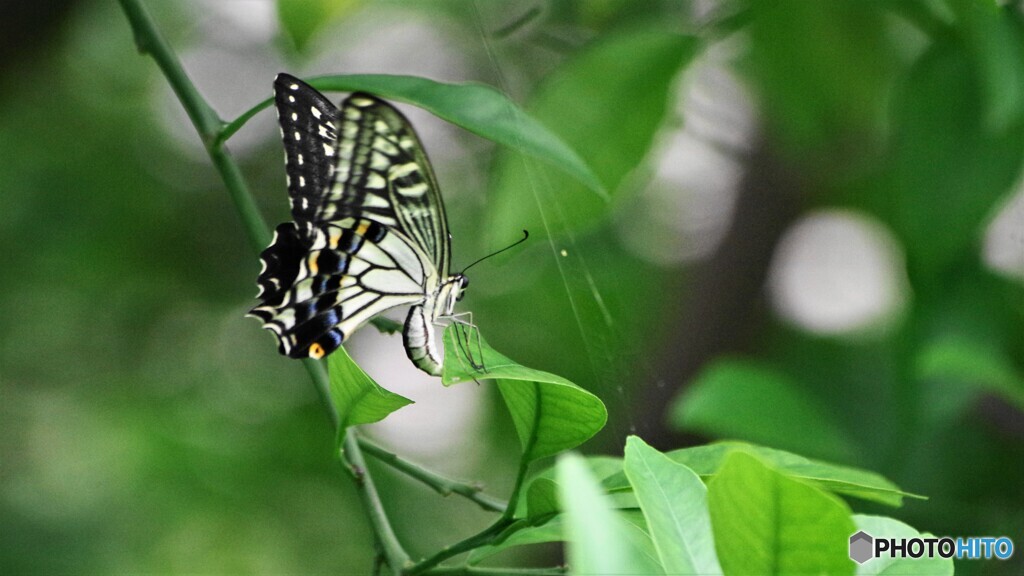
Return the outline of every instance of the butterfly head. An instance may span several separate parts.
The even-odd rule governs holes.
[[[441,286],[438,300],[442,305],[441,315],[450,315],[453,313],[456,303],[462,299],[464,292],[469,283],[468,278],[462,274],[456,274],[449,277],[447,281]]]

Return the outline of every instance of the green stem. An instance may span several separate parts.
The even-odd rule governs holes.
[[[514,516],[519,499],[531,461],[528,457],[536,444],[543,406],[540,400],[541,396],[538,383],[534,383],[534,388],[535,406],[534,419],[529,437],[523,450],[523,454],[512,493],[509,499],[508,505],[502,517],[505,520],[511,521]]]
[[[139,0],[118,0],[130,23],[136,45],[140,53],[150,55],[164,74],[198,132],[207,146],[213,141],[221,126],[221,120],[191,82],[173,51],[159,32],[152,19]]]
[[[242,219],[250,244],[258,253],[268,244],[270,237],[267,227],[252,197],[237,165],[218,139],[224,124],[192,83],[170,46],[159,32],[152,19],[139,0],[119,0],[132,28],[136,44],[141,53],[150,55],[164,74],[197,131],[214,165],[220,174]]]
[[[231,196],[240,215],[251,245],[258,253],[268,243],[270,234],[237,164],[222,144],[265,104],[261,105],[226,126],[188,77],[170,46],[158,31],[152,19],[139,0],[118,0],[129,21],[139,51],[153,57],[185,109]],[[512,522],[509,510],[515,506],[510,502],[506,508],[506,516],[481,533],[445,549],[411,568],[409,558],[399,542],[389,522],[378,493],[367,469],[356,430],[350,428],[345,437],[343,455],[355,477],[362,502],[391,571],[394,575],[423,573],[448,558],[488,543]],[[306,360],[305,365],[335,428],[339,425],[338,415],[330,398],[329,378],[322,364],[314,360]],[[464,484],[449,480],[395,457],[389,462],[410,475],[416,473],[462,495]],[[500,508],[501,503],[483,496],[467,485],[480,506]],[[386,322],[381,329],[391,328]],[[517,494],[521,479],[517,480]]]
[[[529,467],[529,463],[525,458],[521,461],[514,487],[502,516],[503,519],[511,521],[515,513],[517,504]]]
[[[384,463],[427,485],[443,496],[458,494],[476,503],[485,510],[495,512],[502,512],[509,506],[506,502],[482,493],[482,487],[444,477],[415,463],[405,459],[385,449],[379,445],[364,437],[359,437],[359,445],[367,453]]]
[[[227,141],[253,117],[261,111],[269,107],[273,104],[273,98],[268,98],[240,115],[239,117],[223,126],[217,138],[217,144],[220,145]]]
[[[303,363],[313,382],[322,403],[328,412],[328,416],[332,424],[332,429],[337,430],[340,424],[340,418],[330,395],[329,374],[321,361],[313,359],[304,359]]]
[[[490,543],[514,522],[510,519],[502,518],[481,532],[457,543],[444,548],[432,556],[413,565],[403,573],[409,576],[426,573],[445,560]]]
[[[359,444],[358,432],[351,428],[346,431],[343,456],[347,462],[356,480],[364,509],[370,520],[386,561],[393,575],[397,576],[401,575],[410,563],[410,559],[399,542],[388,519],[381,500],[371,477]]]
[[[564,576],[568,571],[566,567],[534,568],[492,567],[460,566],[454,567],[436,567],[425,573],[431,576]]]
[[[152,56],[168,80],[200,136],[213,163],[219,172],[235,203],[254,249],[258,252],[267,244],[270,236],[267,227],[254,202],[239,168],[218,137],[224,124],[191,82],[174,53],[157,29],[153,21],[139,0],[119,0],[132,28],[136,44],[141,52]],[[408,556],[397,540],[387,518],[375,487],[368,472],[353,429],[346,435],[345,456],[355,477],[363,503],[392,572],[397,576],[409,561]],[[339,423],[339,417],[330,398],[328,375],[322,364],[315,360],[306,360],[304,363],[336,430]]]

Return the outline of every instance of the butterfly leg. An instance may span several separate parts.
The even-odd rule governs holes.
[[[455,314],[450,316],[452,322],[456,324],[456,340],[461,350],[469,361],[470,365],[474,371],[488,373],[484,360],[479,327],[473,323],[473,313],[468,311],[463,313]],[[474,357],[472,342],[474,333],[476,337],[475,341],[476,349],[479,359],[479,364]]]

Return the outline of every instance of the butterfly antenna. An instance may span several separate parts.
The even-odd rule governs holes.
[[[462,271],[463,274],[472,267],[485,260],[508,250],[524,242],[528,239],[529,235],[528,231],[523,229],[524,237],[511,244],[497,251],[482,257],[465,267]]]

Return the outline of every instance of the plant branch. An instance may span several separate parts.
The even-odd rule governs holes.
[[[535,408],[534,417],[529,438],[524,447],[523,454],[512,493],[509,498],[508,505],[501,519],[510,521],[513,519],[521,492],[530,466],[531,461],[529,457],[536,443],[541,417],[541,412],[543,407],[540,400],[541,396],[538,383],[534,383],[534,396]]]
[[[495,512],[502,512],[508,507],[508,503],[483,493],[481,487],[448,478],[401,457],[389,451],[365,437],[359,437],[359,445],[367,453],[384,463],[427,485],[442,496],[457,494],[477,503],[484,510]]]
[[[237,165],[218,138],[223,126],[223,122],[190,80],[170,46],[159,32],[152,19],[139,0],[119,0],[132,28],[136,44],[141,53],[150,55],[164,74],[197,131],[214,165],[220,174],[242,219],[250,244],[258,253],[268,244],[270,237],[267,226],[252,197]]]
[[[220,130],[221,120],[191,82],[173,51],[159,32],[152,19],[139,0],[118,0],[130,23],[136,45],[140,53],[150,55],[164,74],[204,142],[208,147]]]
[[[460,566],[454,567],[436,567],[425,573],[431,576],[562,576],[568,573],[567,567],[534,568],[494,567]]]
[[[216,144],[221,145],[229,139],[249,121],[255,115],[273,104],[273,98],[267,98],[245,112],[230,122],[224,125],[216,139]]]
[[[502,517],[489,527],[479,533],[450,546],[446,546],[434,555],[411,566],[404,574],[412,576],[426,573],[445,560],[469,551],[491,543],[507,528],[512,524],[513,520]]]
[[[151,18],[139,0],[119,0],[132,28],[136,44],[141,53],[152,56],[172,87],[200,136],[214,165],[220,174],[238,210],[251,243],[257,253],[267,244],[270,236],[267,227],[254,202],[238,165],[223,146],[223,138],[219,137],[224,124],[191,82],[173,51],[160,34]],[[344,456],[356,480],[360,496],[393,574],[400,574],[409,562],[408,556],[399,543],[389,523],[375,487],[369,474],[354,430],[349,430],[346,435]],[[336,430],[340,419],[330,397],[329,378],[324,367],[318,360],[307,359],[303,362]]]
[[[358,432],[351,428],[346,431],[343,455],[355,479],[365,511],[370,520],[386,561],[392,573],[396,576],[402,575],[410,563],[410,559],[399,542],[391,526],[378,493],[368,471],[359,443]]]

